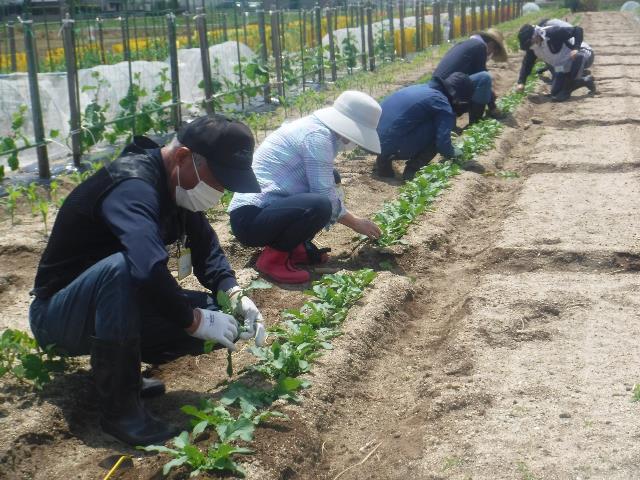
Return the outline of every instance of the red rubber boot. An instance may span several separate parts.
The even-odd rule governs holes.
[[[289,258],[289,252],[284,252],[266,246],[256,261],[256,269],[260,272],[277,282],[291,284],[307,283],[310,279],[310,274],[306,271],[297,269],[291,262]]]

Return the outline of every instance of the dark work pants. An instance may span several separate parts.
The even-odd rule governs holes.
[[[578,52],[572,64],[570,72],[555,72],[551,69],[553,76],[551,91],[553,97],[565,89],[570,90],[574,81],[583,78],[584,70],[592,66],[594,61],[594,54],[592,50],[585,48],[581,48]]]
[[[230,222],[233,233],[242,244],[252,247],[261,247],[268,246],[281,251],[291,251],[298,245],[313,238],[319,231],[329,223],[332,211],[331,201],[324,195],[313,193],[302,193],[276,200],[263,208],[249,205],[240,207],[230,212]]]
[[[30,325],[35,338],[42,347],[52,344],[71,356],[89,354],[92,336],[108,341],[119,342],[140,338],[143,361],[151,363],[160,363],[183,355],[203,353],[203,341],[189,336],[184,330],[157,308],[153,297],[134,286],[124,254],[117,253],[103,259],[89,268],[66,287],[47,299],[35,299],[30,306]],[[205,292],[186,291],[193,308],[218,309],[213,298]]]
[[[415,173],[421,168],[428,164],[438,153],[435,144],[430,145],[417,155],[407,161],[405,168],[405,172],[410,173]]]

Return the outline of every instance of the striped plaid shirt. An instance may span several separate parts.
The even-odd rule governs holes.
[[[228,209],[229,212],[246,205],[251,205],[263,208],[276,199],[302,193],[315,193],[326,195],[332,203],[331,224],[345,214],[346,210],[338,194],[333,176],[334,160],[337,154],[337,135],[312,114],[283,125],[269,136],[265,140],[255,151],[252,166],[261,188],[261,193],[235,193]]]

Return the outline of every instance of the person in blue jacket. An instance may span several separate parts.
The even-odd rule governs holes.
[[[37,270],[29,318],[33,333],[40,346],[52,345],[72,356],[89,354],[102,415],[100,421],[103,431],[132,446],[163,442],[178,433],[175,428],[152,416],[144,407],[140,397],[164,393],[164,385],[157,380],[145,382],[141,376],[141,362],[158,363],[183,355],[202,353],[205,341],[212,341],[232,350],[238,338],[262,337],[262,316],[253,302],[242,294],[216,235],[203,212],[217,204],[225,189],[242,192],[260,192],[259,186],[251,167],[254,142],[250,129],[242,123],[217,115],[200,117],[182,127],[173,141],[162,147],[145,137],[135,137],[118,158],[84,181],[69,194],[59,212]],[[215,295],[219,290],[229,294],[236,315],[243,318],[246,331],[241,334],[235,317],[219,311],[210,293],[182,289],[168,268],[167,245],[177,244],[179,278],[194,272],[200,283]]]
[[[446,78],[454,72],[459,72],[467,74],[473,83],[473,94],[471,103],[469,107],[469,124],[473,124],[483,118],[485,111],[489,117],[500,119],[505,117],[497,106],[492,77],[487,70],[487,62],[490,58],[497,62],[507,62],[507,55],[502,34],[498,30],[489,29],[472,34],[470,38],[455,45],[444,55],[433,73],[433,77]]]
[[[437,153],[448,158],[459,158],[463,153],[452,144],[451,133],[456,124],[456,112],[463,111],[468,108],[473,92],[472,82],[466,74],[456,72],[443,79],[435,76],[431,83],[408,86],[393,93],[381,102],[382,114],[377,128],[380,139],[381,151],[376,160],[377,174],[383,177],[393,177],[392,160],[406,160],[403,176],[404,181],[411,180],[419,169],[431,161]],[[482,166],[474,164],[466,164],[465,168],[478,171]]]

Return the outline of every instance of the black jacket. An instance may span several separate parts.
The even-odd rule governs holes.
[[[192,323],[192,311],[188,300],[166,266],[169,258],[166,247],[186,236],[186,244],[191,250],[194,272],[202,285],[213,291],[226,290],[236,285],[235,276],[221,248],[217,237],[203,213],[195,213],[177,207],[168,190],[166,174],[158,145],[144,137],[138,137],[126,147],[119,158],[106,167],[101,169],[73,190],[65,201],[56,218],[49,241],[38,266],[33,293],[40,298],[48,298],[69,284],[90,266],[115,253],[121,252],[125,255],[135,287],[143,289],[147,297],[154,298],[161,310],[166,312],[168,317],[184,328]]]
[[[580,26],[568,27],[563,27],[551,26],[546,31],[547,39],[546,41],[551,52],[555,53],[559,52],[563,45],[573,50],[579,50],[583,40],[583,30]],[[522,84],[526,83],[526,79],[530,74],[536,62],[537,58],[533,50],[528,49],[523,59],[519,76],[518,83]],[[573,43],[568,41],[573,38]]]

